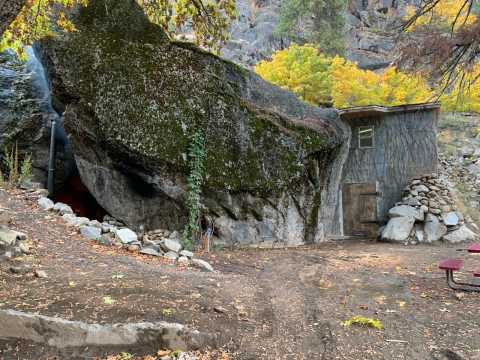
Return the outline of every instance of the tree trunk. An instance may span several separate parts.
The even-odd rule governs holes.
[[[26,0],[0,0],[0,38],[13,20],[14,21],[20,11],[26,2]]]

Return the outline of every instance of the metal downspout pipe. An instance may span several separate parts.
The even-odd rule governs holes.
[[[56,152],[55,146],[56,124],[56,119],[52,117],[51,126],[51,133],[50,142],[49,157],[48,170],[47,189],[50,196],[54,195],[55,187],[55,150]]]

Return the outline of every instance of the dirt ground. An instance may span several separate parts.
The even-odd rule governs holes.
[[[221,345],[229,352],[231,360],[379,359],[480,359],[480,293],[455,293],[446,286],[443,272],[436,268],[439,260],[449,257],[465,257],[467,261],[463,276],[473,281],[469,271],[480,268],[480,258],[457,250],[465,245],[407,246],[372,242],[338,241],[298,249],[224,251],[200,255],[213,265],[216,271],[210,274],[191,268],[181,268],[165,260],[137,255],[113,248],[99,246],[82,238],[56,215],[39,210],[33,198],[21,193],[9,194],[0,191],[0,206],[11,209],[16,216],[12,228],[27,233],[35,248],[34,254],[15,261],[33,264],[34,268],[46,271],[48,278],[37,278],[32,275],[15,275],[8,271],[13,262],[0,264],[0,309],[12,309],[96,323],[159,321],[179,322],[200,330],[217,334]],[[45,359],[57,354],[57,359],[88,358],[86,351],[74,354],[59,353],[38,344],[0,340],[0,359]],[[342,322],[357,314],[380,320],[385,330],[353,326],[342,326]]]

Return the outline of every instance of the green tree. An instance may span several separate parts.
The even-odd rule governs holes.
[[[286,0],[282,5],[280,16],[280,21],[277,30],[278,35],[283,36],[287,36],[301,42],[306,42],[315,44],[321,49],[323,53],[331,55],[342,54],[345,49],[345,29],[344,14],[347,0]],[[306,29],[301,31],[302,27]]]

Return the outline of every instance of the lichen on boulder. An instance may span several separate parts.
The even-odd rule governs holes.
[[[291,94],[265,82],[253,73],[188,44],[171,42],[160,28],[150,23],[134,0],[92,0],[86,8],[79,9],[69,15],[79,31],[61,34],[42,42],[44,62],[48,69],[55,97],[65,104],[64,124],[72,142],[78,167],[83,181],[102,206],[113,215],[131,226],[182,228],[186,221],[186,179],[189,169],[188,151],[191,135],[200,130],[205,138],[205,180],[202,194],[203,214],[214,220],[218,235],[228,243],[245,244],[267,240],[295,243],[319,240],[319,227],[329,228],[319,216],[324,202],[332,203],[326,188],[339,178],[332,166],[344,138],[336,111],[311,107],[301,102]]]

